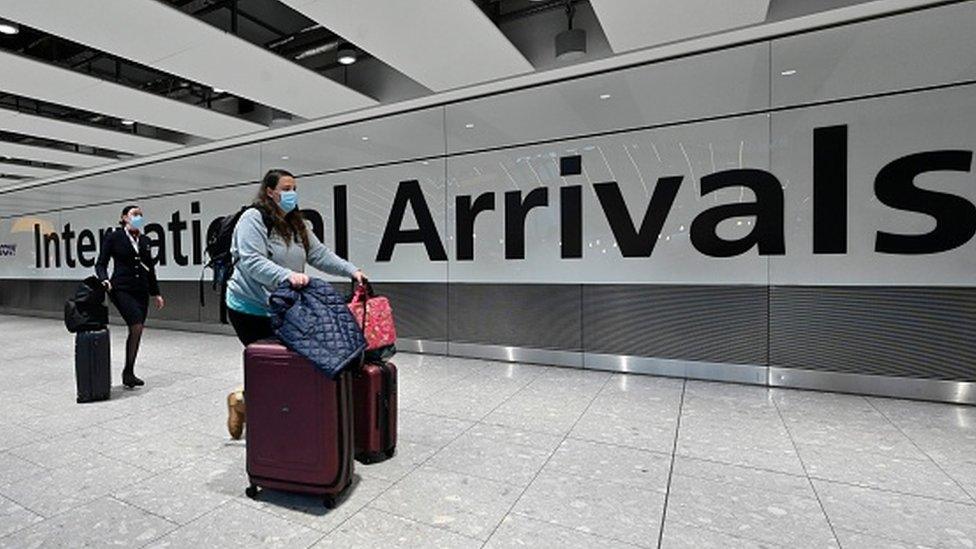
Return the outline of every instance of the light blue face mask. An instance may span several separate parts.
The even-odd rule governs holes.
[[[298,195],[297,191],[292,190],[290,191],[281,191],[279,205],[284,212],[287,213],[291,212],[297,206],[298,200]]]
[[[129,223],[132,228],[139,230],[143,229],[144,223],[144,218],[140,215],[136,215],[131,218]]]

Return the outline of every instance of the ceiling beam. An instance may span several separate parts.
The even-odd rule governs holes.
[[[589,0],[614,53],[618,53],[673,42],[764,22],[771,0]]]
[[[181,147],[183,145],[95,126],[90,126],[17,111],[0,110],[0,130],[57,141],[83,145],[103,149],[139,155],[152,154]]]
[[[139,90],[0,50],[0,91],[33,98],[47,102],[134,121],[210,139],[218,139],[260,131],[267,128],[262,125]]]
[[[359,0],[352,7],[346,0],[280,0],[285,4],[302,13],[424,86],[437,92],[531,72],[535,69],[474,2],[467,0]]]
[[[92,167],[116,161],[116,159],[61,150],[48,147],[43,147],[0,141],[0,157],[6,157],[76,167]]]
[[[311,119],[376,105],[377,101],[262,48],[212,26],[165,3],[154,0],[4,0],[1,11],[6,18],[85,45],[194,82],[222,89],[234,95],[302,117]]]
[[[47,177],[67,173],[66,171],[47,168],[42,168],[33,166],[29,166],[0,162],[0,175],[9,175],[30,177],[34,178]]]

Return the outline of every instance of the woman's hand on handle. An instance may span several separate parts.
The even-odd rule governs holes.
[[[163,297],[164,296],[158,295],[154,296],[154,300],[155,304],[157,310],[162,310],[165,306],[165,301]]]
[[[358,284],[365,284],[368,280],[365,274],[362,270],[358,270],[351,276]]]
[[[308,285],[310,280],[308,276],[303,273],[294,272],[289,275],[288,280],[291,286],[296,289],[301,288]]]

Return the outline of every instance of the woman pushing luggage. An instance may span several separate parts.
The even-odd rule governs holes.
[[[307,285],[310,279],[304,272],[306,264],[327,273],[354,279],[361,283],[366,280],[364,273],[349,262],[341,258],[318,240],[297,207],[298,199],[295,178],[286,170],[272,169],[264,177],[251,207],[242,214],[233,231],[231,253],[234,263],[234,271],[227,283],[226,302],[228,316],[237,336],[245,346],[262,339],[273,337],[270,316],[269,297],[276,287],[287,280],[295,289]],[[233,439],[241,438],[245,421],[245,411],[242,391],[236,391],[228,395],[228,429]]]

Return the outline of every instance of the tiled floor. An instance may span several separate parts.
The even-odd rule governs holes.
[[[355,488],[339,508],[327,512],[316,499],[266,491],[258,502],[245,498],[244,445],[226,437],[224,397],[241,380],[241,349],[234,338],[156,330],[147,331],[139,371],[149,385],[138,392],[115,389],[111,402],[75,405],[71,338],[56,321],[0,316],[0,548],[119,545],[130,547],[832,547],[974,547],[976,535],[976,408],[626,375],[429,356],[399,354],[401,411],[399,455],[384,464],[357,467]],[[120,358],[124,329],[113,329],[113,347]]]

